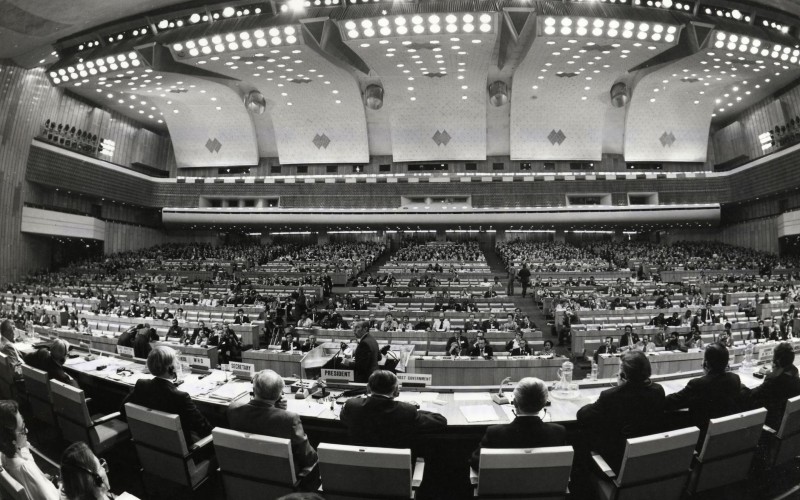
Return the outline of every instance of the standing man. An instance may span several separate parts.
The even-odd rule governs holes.
[[[530,280],[531,274],[530,270],[528,268],[526,263],[523,263],[522,268],[517,274],[517,276],[521,282],[522,290],[522,297],[526,297],[527,290],[530,284]]]
[[[354,325],[353,332],[358,344],[352,356],[352,360],[346,360],[345,367],[354,369],[354,381],[360,383],[364,383],[368,382],[370,375],[378,369],[378,363],[381,358],[381,356],[377,342],[369,333],[369,322],[363,321]]]

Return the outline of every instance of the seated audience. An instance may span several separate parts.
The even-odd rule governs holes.
[[[294,351],[301,352],[302,347],[299,341],[295,338],[293,333],[287,333],[282,341],[280,349],[283,352]]]
[[[211,433],[211,425],[195,405],[189,394],[179,390],[175,384],[177,377],[177,370],[176,365],[178,361],[176,351],[169,347],[163,346],[156,346],[149,354],[147,358],[147,367],[153,379],[138,379],[133,390],[124,400],[120,410],[124,419],[125,415],[125,403],[131,403],[155,410],[179,415],[186,442],[188,446]]]
[[[302,352],[307,352],[319,346],[321,344],[317,340],[316,335],[311,334],[307,337],[306,341],[302,344],[301,349]]]
[[[478,447],[473,453],[470,459],[470,466],[477,470],[479,466],[480,450],[484,448],[534,448],[558,446],[566,445],[566,431],[563,426],[551,423],[544,423],[539,415],[546,405],[548,398],[548,388],[542,380],[532,377],[527,377],[520,380],[513,392],[514,396],[513,402],[515,418],[510,424],[495,425],[488,427]]]
[[[461,329],[456,329],[453,336],[448,339],[445,349],[446,354],[451,355],[460,355],[469,351],[470,347],[468,340]]]
[[[481,357],[485,359],[491,359],[493,356],[493,349],[487,340],[481,335],[479,335],[473,345],[469,352],[469,355],[475,357]]]
[[[631,325],[626,325],[624,328],[624,334],[620,337],[619,346],[620,350],[629,350],[634,348],[639,341],[639,336],[634,332]]]
[[[22,355],[15,345],[14,342],[15,330],[12,320],[7,319],[0,322],[0,351],[8,357],[8,361],[14,366],[17,367],[22,364]]]
[[[594,360],[596,364],[600,354],[617,354],[617,347],[613,343],[613,337],[606,337],[604,343],[595,351],[594,356]]]
[[[28,442],[28,430],[23,419],[16,401],[10,400],[0,400],[0,461],[4,469],[23,487],[28,500],[59,500],[59,492],[50,479],[40,470],[31,453]]]
[[[262,370],[253,375],[253,398],[247,403],[232,404],[227,410],[227,418],[231,429],[243,432],[266,435],[290,440],[296,473],[306,468],[312,467],[317,462],[317,454],[309,442],[298,414],[286,410],[287,404],[283,397],[284,381],[277,373],[271,370]]]
[[[600,453],[609,465],[618,473],[627,439],[650,434],[661,430],[665,400],[664,390],[659,384],[651,382],[651,366],[646,356],[641,351],[629,351],[621,355],[617,386],[603,391],[596,402],[582,407],[577,413],[577,425],[585,431],[592,450]]]
[[[438,318],[434,321],[433,321],[431,329],[434,331],[443,332],[450,332],[450,321],[445,317],[444,313],[440,313]]]

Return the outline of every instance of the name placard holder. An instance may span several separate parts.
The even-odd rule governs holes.
[[[766,347],[768,348],[763,348],[759,350],[758,355],[758,363],[765,362],[771,362],[773,357],[774,347]]]
[[[210,371],[211,367],[211,363],[210,358],[201,357],[199,356],[183,355],[179,356],[180,362],[184,364],[188,364],[190,368],[192,373],[206,373]]]
[[[134,356],[134,349],[130,347],[127,347],[118,345],[117,348],[117,354],[118,354],[122,357],[133,358]]]
[[[329,382],[354,382],[354,374],[353,370],[329,369],[321,369],[321,378],[322,378]]]
[[[402,387],[429,387],[432,383],[432,374],[406,374],[400,373],[396,375],[399,382],[401,383]]]
[[[255,367],[253,364],[236,362],[231,361],[229,365],[231,373],[233,374],[235,378],[248,381],[251,381],[255,371]]]

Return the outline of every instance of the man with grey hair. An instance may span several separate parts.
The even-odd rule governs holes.
[[[562,446],[566,444],[564,427],[557,424],[543,422],[539,415],[548,400],[548,391],[544,381],[534,377],[526,377],[519,381],[513,393],[514,412],[516,417],[511,423],[496,425],[488,427],[478,447],[473,453],[470,459],[470,466],[477,470],[479,466],[480,452],[482,448],[532,448],[558,446]]]
[[[154,379],[138,379],[132,392],[126,397],[121,406],[121,414],[125,418],[125,403],[131,403],[155,410],[179,415],[187,446],[210,434],[212,426],[195,405],[188,393],[179,390],[174,382],[177,378],[176,369],[177,355],[174,349],[164,346],[157,346],[148,353],[146,364]]]
[[[227,409],[227,418],[230,428],[237,431],[276,437],[290,440],[296,474],[305,469],[310,469],[317,461],[317,453],[310,444],[303,428],[299,415],[287,410],[287,402],[283,398],[284,382],[281,376],[272,370],[266,369],[256,373],[253,378],[253,398],[247,403],[234,403]]]
[[[352,356],[354,358],[345,362],[343,367],[354,370],[354,382],[365,383],[368,381],[371,374],[378,369],[378,363],[382,357],[376,340],[369,334],[370,326],[369,321],[362,321],[354,324],[353,331],[355,338],[358,342],[357,346]]]

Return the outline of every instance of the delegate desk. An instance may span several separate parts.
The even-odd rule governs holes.
[[[416,356],[409,365],[408,373],[432,375],[432,385],[457,386],[490,386],[498,384],[502,379],[509,377],[513,380],[517,380],[526,376],[533,376],[545,380],[555,380],[557,376],[557,371],[567,359],[562,357],[513,356],[497,356],[489,360],[466,357],[432,356]]]
[[[250,349],[242,353],[242,362],[254,365],[256,371],[267,369],[273,370],[280,375],[284,377],[291,377],[301,375],[301,362],[304,353],[297,351],[291,353],[265,349]]]

